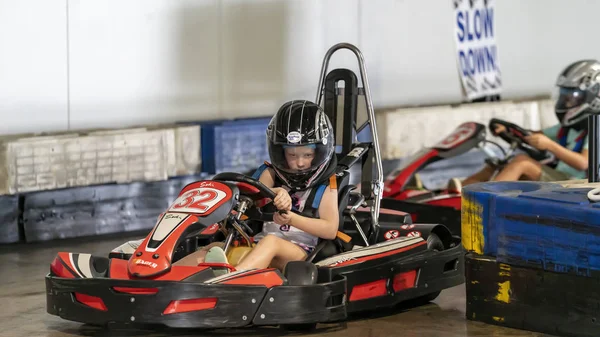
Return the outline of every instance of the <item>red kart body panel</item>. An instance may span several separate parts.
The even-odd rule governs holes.
[[[480,123],[468,122],[460,125],[448,136],[430,148],[425,148],[409,158],[399,167],[389,175],[384,183],[383,197],[404,201],[404,205],[398,206],[410,213],[413,221],[433,221],[448,224],[448,214],[451,210],[460,211],[461,207],[461,194],[453,191],[445,190],[432,191],[421,189],[415,189],[407,185],[414,175],[431,163],[463,154],[480,144],[486,138],[486,127]],[[452,223],[460,222],[459,212],[449,216]],[[438,220],[435,216],[436,210],[447,210]],[[458,229],[460,226],[453,224],[449,225]],[[418,205],[429,206],[431,207],[422,207]],[[460,234],[459,230],[454,234]]]
[[[415,192],[411,192],[405,188],[408,183],[415,174],[426,166],[437,161],[453,157],[465,153],[475,147],[485,139],[486,133],[486,129],[484,125],[472,122],[466,122],[457,127],[453,132],[438,143],[430,148],[426,148],[418,152],[409,158],[404,163],[388,176],[384,184],[384,188],[383,197],[401,200],[405,200],[413,197]]]

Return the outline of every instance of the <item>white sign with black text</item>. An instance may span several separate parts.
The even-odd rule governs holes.
[[[502,90],[501,75],[498,59],[498,50],[495,37],[496,31],[494,16],[495,12],[495,0],[453,0],[454,6],[455,40],[457,48],[456,52],[459,71],[464,89],[469,100],[487,96],[500,94]]]

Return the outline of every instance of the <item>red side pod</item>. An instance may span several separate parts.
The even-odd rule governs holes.
[[[410,164],[406,167],[394,178],[387,180],[384,185],[383,197],[391,197],[401,192],[403,187],[405,186],[409,178],[423,165],[432,158],[436,157],[439,153],[437,149],[432,149],[421,157]]]

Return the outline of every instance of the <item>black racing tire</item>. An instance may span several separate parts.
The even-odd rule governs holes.
[[[442,241],[436,233],[430,233],[427,239],[427,249],[435,251],[442,251],[445,249],[444,245]],[[425,304],[433,300],[438,297],[441,292],[442,291],[438,291],[416,298],[419,303]]]
[[[284,277],[287,279],[288,285],[298,286],[307,285],[312,285],[316,284],[318,275],[318,269],[313,263],[305,261],[292,261],[287,263],[284,269]],[[303,324],[289,324],[281,325],[282,329],[289,331],[305,332],[313,330],[316,328],[317,323],[305,323]]]
[[[313,285],[317,283],[318,274],[318,270],[316,266],[312,263],[304,261],[292,261],[288,262],[284,268],[284,276],[287,280],[287,285],[294,286]]]
[[[445,250],[444,244],[437,234],[433,233],[430,233],[427,239],[427,249],[437,251],[441,251]]]

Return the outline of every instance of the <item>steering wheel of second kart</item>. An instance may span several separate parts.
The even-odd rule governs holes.
[[[517,142],[517,147],[524,151],[532,158],[539,161],[549,158],[549,151],[537,149],[526,142],[524,138],[532,134],[532,132],[521,127],[513,123],[499,119],[495,118],[490,120],[488,128],[493,135],[498,136],[511,145],[513,142]],[[500,125],[505,127],[507,130],[498,134],[495,131],[495,125]]]

